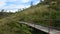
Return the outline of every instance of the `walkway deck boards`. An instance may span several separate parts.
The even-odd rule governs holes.
[[[37,29],[45,32],[48,33],[48,27],[44,27],[39,25],[34,24],[25,22],[20,22],[18,23],[22,23],[35,28]],[[60,31],[58,30],[52,29],[51,28],[49,33],[52,34],[60,34]]]

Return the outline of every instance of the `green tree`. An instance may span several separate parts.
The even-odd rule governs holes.
[[[4,9],[2,9],[1,12],[4,12]]]

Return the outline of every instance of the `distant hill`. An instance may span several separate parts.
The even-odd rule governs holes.
[[[0,19],[3,18],[7,17],[13,14],[11,11],[11,13],[5,12],[0,12]]]

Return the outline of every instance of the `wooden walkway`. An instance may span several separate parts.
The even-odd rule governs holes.
[[[49,29],[48,27],[44,27],[39,25],[34,24],[25,22],[20,22],[18,23],[22,23],[35,28],[44,32],[48,33],[48,29]],[[60,34],[60,31],[59,30],[51,29],[50,27],[50,30],[49,34]]]

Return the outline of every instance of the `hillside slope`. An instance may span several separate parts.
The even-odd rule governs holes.
[[[55,29],[60,29],[60,10],[56,10],[49,8],[49,5],[39,5],[41,4],[31,7],[28,8],[18,12],[8,17],[1,19],[0,20],[0,34],[33,34],[28,30],[31,30],[29,27],[23,24],[19,24],[18,21],[23,21],[37,24],[45,26],[48,26],[50,22],[50,26],[57,28]]]
[[[34,23],[46,26],[50,25],[49,24],[49,22],[51,27],[56,27],[54,28],[60,29],[59,26],[60,28],[60,15],[59,17],[60,13],[60,10],[56,10],[48,7],[51,5],[36,5],[38,6],[31,7],[22,11],[21,11],[17,13],[16,14],[16,15],[19,20],[20,21],[24,21]]]

